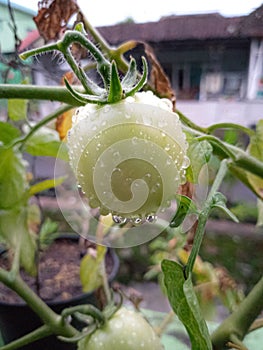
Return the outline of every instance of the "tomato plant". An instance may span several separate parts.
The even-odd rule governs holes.
[[[172,308],[187,330],[193,350],[224,349],[228,346],[245,350],[242,341],[248,332],[262,325],[262,321],[252,324],[262,310],[263,278],[258,283],[251,292],[211,336],[199,306],[192,280],[192,275],[210,213],[215,208],[223,210],[235,221],[235,216],[227,208],[226,198],[218,192],[227,172],[231,172],[262,200],[263,161],[262,152],[263,128],[260,120],[255,131],[236,124],[215,125],[205,128],[195,124],[180,112],[176,113],[170,101],[157,96],[153,92],[140,90],[150,90],[162,94],[156,85],[147,85],[148,69],[146,59],[142,57],[142,71],[138,71],[135,61],[132,57],[128,63],[123,54],[136,46],[134,42],[125,43],[118,48],[109,47],[92,26],[80,15],[98,45],[89,40],[82,24],[77,24],[75,30],[68,30],[58,42],[23,53],[21,58],[56,50],[62,53],[84,89],[75,88],[65,79],[66,86],[62,88],[26,86],[1,86],[0,98],[34,98],[54,100],[67,103],[25,131],[13,126],[17,120],[17,110],[12,112],[6,122],[0,122],[0,153],[1,157],[0,182],[0,239],[12,249],[14,258],[10,271],[0,267],[0,281],[12,289],[29,304],[43,322],[42,327],[2,348],[11,350],[54,333],[66,342],[79,342],[79,350],[116,349],[163,349],[160,340],[151,327],[139,314],[121,307],[116,313],[108,315],[106,311],[113,299],[105,278],[105,272],[100,264],[103,254],[99,254],[94,270],[101,275],[108,305],[102,310],[86,305],[71,308],[58,315],[34,293],[20,277],[20,266],[34,274],[36,239],[28,227],[29,199],[31,195],[62,182],[64,178],[49,180],[30,186],[27,179],[26,166],[23,160],[23,150],[35,155],[56,155],[60,142],[50,133],[44,133],[44,126],[61,114],[78,107],[73,116],[73,125],[68,135],[70,163],[83,193],[88,197],[91,208],[99,208],[101,215],[111,214],[114,222],[122,225],[113,225],[120,236],[126,223],[133,227],[146,222],[154,224],[157,215],[170,205],[171,200],[176,199],[178,205],[174,210],[172,218],[169,222],[159,224],[162,232],[164,226],[172,235],[177,227],[181,229],[186,217],[190,214],[197,216],[197,221],[186,261],[172,261],[164,259],[158,267],[162,270],[164,285]],[[208,193],[201,206],[197,206],[191,193],[176,194],[178,187],[186,182],[189,188],[196,183],[204,165],[212,155],[218,157],[220,165],[212,182]],[[75,43],[88,50],[95,60],[103,86],[96,85],[76,61],[72,52]],[[213,133],[220,128],[230,128],[246,133],[251,140],[247,149],[228,143]],[[84,323],[83,330],[76,329],[71,323],[72,315]],[[161,70],[152,54],[147,53],[159,75]],[[62,143],[63,159],[68,158]],[[17,104],[24,113],[26,105]],[[41,16],[48,19],[55,16]]]
[[[153,329],[145,319],[137,312],[129,310],[122,306],[108,321],[93,333],[80,341],[78,348],[80,350],[113,350],[137,350],[141,349],[148,350],[159,350],[163,349],[160,339],[155,333]]]

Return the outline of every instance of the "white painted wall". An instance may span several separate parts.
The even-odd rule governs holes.
[[[256,124],[258,120],[263,119],[263,100],[245,101],[232,101],[221,100],[217,101],[177,101],[177,109],[187,116],[189,119],[198,124],[205,127],[217,123],[228,122],[240,124],[249,127],[252,125]]]

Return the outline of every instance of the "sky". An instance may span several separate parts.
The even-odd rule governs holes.
[[[262,4],[263,0],[179,0],[181,1],[175,0],[132,0],[126,1],[122,0],[78,0],[77,2],[91,24],[95,26],[109,25],[118,23],[130,17],[136,22],[142,22],[157,21],[163,16],[173,15],[192,14],[210,12],[218,12],[225,16],[246,15]],[[38,0],[10,0],[13,2],[36,11],[37,13],[38,4]]]

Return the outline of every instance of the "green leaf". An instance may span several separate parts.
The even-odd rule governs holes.
[[[27,186],[26,175],[25,162],[22,157],[21,153],[11,148],[7,149],[3,148],[0,148],[0,209],[13,207],[17,203],[22,200],[26,190]]]
[[[52,244],[55,239],[59,237],[58,229],[58,225],[59,226],[57,222],[53,221],[49,218],[46,218],[41,227],[39,234],[39,241],[41,249],[43,250],[47,248]]]
[[[164,276],[164,283],[166,288],[169,301],[174,311],[187,330],[189,336],[192,344],[192,350],[212,350],[212,345],[207,326],[202,316],[196,295],[194,291],[191,279],[191,273],[186,281],[185,278],[183,268],[181,265],[174,261],[168,260],[162,260],[162,269]]]
[[[57,132],[47,127],[43,127],[38,131],[31,136],[27,141],[25,145],[25,150],[29,153],[34,156],[43,156],[58,157],[66,161],[68,160],[68,154],[67,147],[65,143],[60,141],[59,137]]]
[[[108,102],[111,103],[117,102],[121,100],[123,95],[122,86],[119,78],[117,66],[115,62],[116,61],[112,61],[111,66],[111,75],[109,91],[108,98]]]
[[[138,73],[137,69],[137,65],[135,59],[133,58],[132,57],[129,64],[129,68],[127,72],[122,81],[122,87],[124,91],[125,91],[131,88],[136,82]]]
[[[101,265],[104,259],[107,249],[105,246],[98,245],[96,251],[94,250],[95,255],[88,254],[84,256],[81,262],[80,267],[80,277],[84,292],[88,292],[93,291],[98,288],[102,284],[101,269]]]
[[[213,150],[212,146],[211,145],[208,141],[204,140],[199,142],[194,141],[194,142],[190,144],[187,154],[190,160],[190,166],[187,168],[186,173],[187,178],[189,182],[194,183],[198,183],[198,177],[203,166],[208,163],[211,157]]]
[[[1,122],[0,120],[0,141],[5,145],[9,144],[9,143],[20,136],[20,132],[17,128],[6,122]]]
[[[8,114],[9,118],[15,121],[18,121],[23,120],[27,118],[27,110],[28,100],[20,99],[9,99],[8,102]]]
[[[17,206],[13,208],[8,210],[0,210],[0,241],[5,243],[13,250],[20,249],[20,263],[23,268],[29,273],[33,275],[36,273],[35,257],[36,247],[36,241],[35,236],[29,232],[28,225],[28,216],[27,207],[21,206]],[[21,242],[19,246],[19,242]]]
[[[41,182],[39,182],[31,186],[28,192],[30,197],[38,193],[60,185],[64,181],[66,177],[65,176],[61,176],[63,177],[60,177],[52,179],[48,179]]]
[[[260,120],[257,125],[256,127],[256,131],[255,135],[251,137],[249,146],[248,147],[249,154],[256,158],[263,162],[263,120]],[[262,173],[262,177],[256,176],[249,172],[247,172],[247,177],[249,182],[252,186],[257,194],[262,200],[263,198],[263,175]]]
[[[170,227],[179,227],[185,219],[186,215],[190,214],[197,213],[197,209],[195,205],[192,200],[188,197],[183,195],[177,195],[176,197],[177,205],[178,207],[175,215],[171,221],[170,223]]]
[[[237,217],[227,208],[226,204],[227,200],[225,196],[221,193],[220,192],[216,192],[213,197],[212,199],[212,203],[211,208],[218,208],[224,211],[233,221],[238,223],[239,221]]]
[[[229,169],[232,174],[238,179],[254,193],[255,195],[260,197],[260,195],[257,191],[257,190],[250,182],[248,178],[248,175],[249,173],[242,169],[232,163],[229,163],[228,166]],[[263,196],[262,197],[263,199]]]

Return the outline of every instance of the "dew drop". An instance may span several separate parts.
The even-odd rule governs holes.
[[[137,137],[133,137],[132,140],[132,144],[136,145],[138,142],[138,138]]]
[[[119,320],[116,320],[114,324],[114,328],[115,327],[119,329],[122,328],[123,324],[123,322]]]
[[[153,214],[150,214],[146,216],[146,221],[149,223],[153,223],[157,220],[157,216]]]
[[[121,174],[122,170],[119,168],[117,167],[113,169],[113,173],[117,174]]]
[[[186,156],[184,156],[182,164],[182,168],[186,169],[187,168],[189,167],[190,163],[190,159]]]
[[[166,162],[166,166],[167,164],[168,166],[172,164],[172,159],[173,158],[169,157]]]
[[[131,96],[129,96],[126,98],[126,102],[131,103],[133,103],[135,100],[135,98]]]
[[[128,114],[126,114],[125,117],[126,119],[130,119],[132,117]]]
[[[96,147],[96,151],[99,151],[101,147],[101,143],[98,143]]]
[[[170,146],[171,145],[167,144],[164,149],[166,150],[164,151],[169,151],[170,150]]]
[[[127,218],[117,215],[112,215],[112,220],[117,224],[125,224],[127,220]]]
[[[187,176],[183,175],[181,177],[181,184],[182,184],[186,183],[186,177]]]
[[[139,217],[134,217],[136,218],[132,218],[131,220],[134,225],[137,226],[141,225],[143,222],[141,218]]]
[[[113,156],[115,159],[119,158],[120,154],[120,153],[121,152],[117,151],[113,153]]]
[[[112,108],[108,105],[105,105],[104,109],[103,107],[103,112],[106,113],[108,113],[111,109]]]

